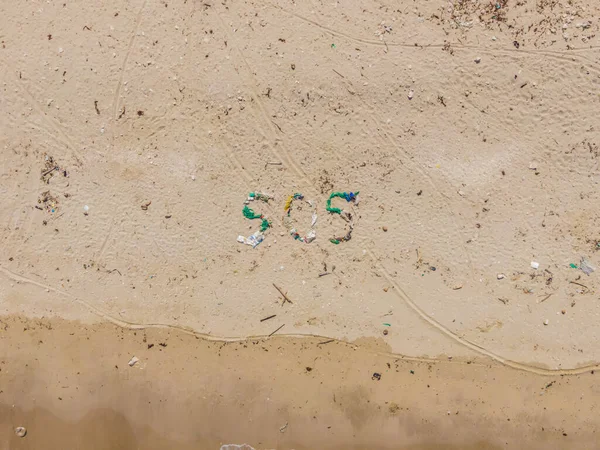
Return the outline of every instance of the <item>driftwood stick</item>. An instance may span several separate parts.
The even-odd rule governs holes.
[[[273,283],[273,285],[279,292],[283,297],[284,299],[282,306],[286,301],[290,303],[290,304],[294,304],[293,303],[282,290],[282,289],[278,287],[278,286]]]

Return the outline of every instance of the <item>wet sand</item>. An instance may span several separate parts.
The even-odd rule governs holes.
[[[87,325],[56,319],[33,320],[5,316],[0,323],[0,450],[80,448],[88,450],[145,449],[219,449],[221,444],[246,443],[257,449],[415,449],[594,449],[597,424],[598,391],[595,374],[588,373],[572,376],[543,376],[512,369],[484,360],[409,360],[389,354],[381,341],[362,339],[358,345],[310,338],[275,337],[234,343],[208,341],[183,332],[162,329],[128,330],[108,324]],[[15,427],[25,426],[28,434],[22,439],[13,432]],[[134,355],[140,360],[132,368],[127,364]]]

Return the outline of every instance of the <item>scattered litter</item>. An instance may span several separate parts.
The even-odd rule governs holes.
[[[50,180],[54,175],[54,171],[62,173],[67,178],[67,172],[63,167],[62,169],[51,155],[45,154],[44,157],[44,168],[41,169],[41,179],[45,184],[50,184]]]
[[[411,100],[413,99],[414,95],[414,90],[411,89],[408,94],[408,99]]]
[[[391,327],[391,324],[387,323],[383,323],[384,326]]]
[[[148,208],[151,204],[153,202],[149,201],[141,205],[141,209],[144,210],[148,210]]]
[[[388,33],[388,34],[392,32],[392,28],[390,25],[386,25],[385,22],[381,22],[380,26],[379,26],[377,32],[376,30],[374,34],[379,37],[380,40],[383,40],[384,34]]]
[[[547,319],[542,323],[546,326],[549,324],[549,320]]]
[[[27,433],[27,431],[25,427],[16,427],[15,430],[15,434],[19,437],[25,437]]]
[[[239,235],[237,239],[238,242],[244,244],[245,242],[245,237],[241,235]]]
[[[387,232],[388,230],[387,226],[383,226],[382,229],[384,232]]]
[[[532,268],[537,270],[539,267],[539,263],[534,261],[533,261],[530,263]]]
[[[89,211],[89,207],[88,205],[84,205],[83,209],[84,213],[84,215],[86,215],[87,216]]]
[[[286,430],[288,426],[288,422],[286,422],[284,426],[280,427],[279,430],[282,433],[284,433]]]
[[[383,335],[386,336],[388,335],[389,331],[386,329],[383,330]]]
[[[478,57],[474,59],[475,63],[479,64],[481,61],[481,57]]]
[[[537,170],[537,162],[534,161],[529,164],[529,169],[532,170]]]
[[[575,264],[573,263],[570,263],[569,266],[571,268],[576,269],[579,267]]]
[[[501,273],[497,274],[497,279],[500,280],[504,279],[505,277],[505,275]]]
[[[58,209],[58,199],[53,195],[52,195],[50,191],[44,191],[40,196],[37,201],[39,206],[35,207],[40,210],[45,210],[49,213],[55,213]]]
[[[463,288],[463,284],[457,284],[452,287],[453,290],[459,290]]]
[[[132,367],[138,362],[139,362],[139,358],[138,358],[135,356],[131,358],[131,359],[128,363],[129,366]]]
[[[414,375],[415,374],[414,370],[410,370],[410,373]]]
[[[593,267],[583,256],[581,259],[580,266],[579,268],[588,276],[595,271],[595,267]]]
[[[372,380],[375,380],[380,381],[381,379],[381,374],[376,372],[372,374]]]

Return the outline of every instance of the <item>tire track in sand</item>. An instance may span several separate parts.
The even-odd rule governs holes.
[[[43,131],[54,139],[58,143],[68,148],[71,152],[78,165],[82,166],[84,159],[82,155],[78,151],[75,144],[68,134],[63,130],[62,126],[53,119],[47,115],[33,95],[28,89],[25,81],[21,79],[16,82],[17,88],[21,91],[28,102],[39,115],[49,128],[50,130],[33,124],[29,124],[32,126]]]
[[[271,119],[264,104],[261,100],[256,88],[256,81],[254,77],[252,68],[243,54],[238,45],[229,32],[228,28],[223,19],[220,12],[217,11],[216,14],[226,35],[228,40],[232,45],[249,74],[245,77],[250,79],[250,83],[253,98],[266,124],[272,139],[276,143],[273,145],[267,141],[272,154],[277,158],[286,162],[288,166],[292,168],[296,175],[303,179],[306,185],[314,188],[306,173],[298,166],[285,148],[282,149],[283,157],[278,151],[275,146],[279,140],[275,129],[275,125]]]
[[[502,48],[496,49],[474,45],[467,45],[460,43],[449,43],[455,49],[469,49],[476,50],[482,53],[495,54],[501,53],[510,54],[519,54],[542,55],[554,58],[560,61],[575,63],[574,57],[588,61],[588,64],[597,65],[597,63],[584,56],[571,54],[576,53],[583,53],[600,49],[600,46],[592,46],[573,49],[567,51],[545,50],[531,50],[511,48]],[[266,4],[287,14],[312,25],[335,36],[342,37],[357,43],[387,48],[388,47],[400,47],[414,49],[442,49],[447,43],[419,45],[418,43],[405,43],[382,41],[358,37],[335,29],[303,16],[273,3],[267,2]]]
[[[314,334],[286,333],[274,335],[255,335],[243,337],[217,337],[197,331],[189,327],[168,324],[156,322],[148,323],[132,322],[114,317],[102,309],[95,306],[85,299],[49,285],[44,284],[24,275],[20,275],[0,266],[0,272],[13,281],[20,283],[30,284],[70,299],[74,302],[81,305],[102,319],[124,329],[135,330],[140,330],[148,328],[157,328],[178,331],[212,341],[223,342],[237,342],[255,339],[271,339],[277,337],[315,338],[332,339],[331,337]],[[520,363],[504,358],[477,345],[457,336],[450,332],[449,337],[478,353],[488,357],[497,362],[515,369],[539,375],[552,376],[578,375],[594,370],[600,369],[600,364],[596,363],[572,369],[548,369]],[[431,362],[437,362],[440,360],[425,358],[405,358],[401,355],[390,352],[376,352],[370,351],[370,353],[402,359]],[[423,312],[421,317],[443,332],[446,329],[442,326],[438,327],[436,321],[430,318]],[[339,339],[333,338],[334,341],[357,348],[358,346]],[[384,274],[386,269],[381,268]],[[418,309],[417,305],[413,306]]]
[[[115,96],[113,102],[113,117],[115,121],[118,119],[120,100],[120,93],[123,85],[124,75],[129,58],[132,52],[132,48],[139,28],[145,7],[147,3],[147,0],[144,0],[137,15],[136,20],[134,26],[125,57],[121,66],[121,71],[118,83],[115,92]]]

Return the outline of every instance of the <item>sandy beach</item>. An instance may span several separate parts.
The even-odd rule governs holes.
[[[592,449],[597,428],[594,372],[600,369],[598,338],[600,253],[599,160],[600,6],[591,0],[447,0],[383,2],[140,0],[91,3],[64,0],[0,4],[0,130],[0,448],[164,449],[169,448],[219,449],[221,445],[246,443],[256,449]]]

